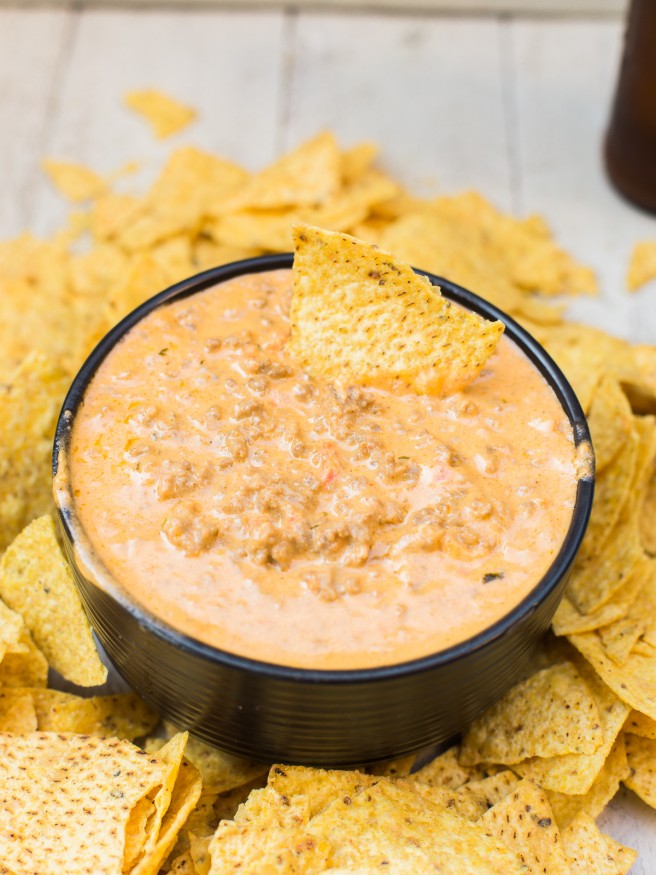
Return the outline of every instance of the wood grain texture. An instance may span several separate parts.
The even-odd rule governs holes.
[[[59,96],[58,111],[49,128],[51,134],[43,148],[50,156],[84,163],[103,173],[114,171],[128,161],[138,160],[142,170],[127,184],[142,187],[160,167],[172,148],[189,142],[256,169],[269,162],[274,157],[282,84],[284,15],[278,12],[190,12],[180,16],[173,12],[133,11],[126,13],[114,10],[70,13],[79,17]],[[162,141],[155,140],[145,120],[125,107],[122,98],[128,90],[155,87],[198,109],[198,120],[177,135]],[[33,224],[42,234],[53,230],[61,216],[61,202],[47,184],[40,188]]]
[[[627,0],[406,0],[319,0],[295,0],[294,7],[301,9],[315,8],[348,10],[352,9],[391,10],[402,13],[418,10],[433,12],[446,12],[462,14],[489,14],[493,13],[531,15],[561,15],[565,16],[590,15],[616,15],[625,9]],[[282,8],[282,0],[193,0],[193,4],[179,0],[111,0],[111,5],[119,7],[150,6],[156,7],[169,6],[182,9],[186,6],[245,8],[271,7]],[[90,8],[109,5],[107,0],[78,0],[78,6]],[[72,0],[49,0],[52,5],[69,6]],[[41,3],[43,0],[21,0],[24,6]],[[17,0],[0,0],[0,5],[15,3]]]
[[[513,61],[513,86],[517,132],[517,173],[520,184],[519,212],[535,211],[544,214],[565,246],[597,270],[602,282],[602,297],[577,301],[570,310],[575,317],[642,342],[656,342],[656,309],[650,289],[629,297],[625,288],[625,273],[632,245],[639,239],[656,238],[656,220],[621,200],[605,179],[602,148],[621,53],[622,26],[615,22],[526,22],[518,21],[508,24]]]
[[[34,183],[39,174],[39,162],[55,109],[64,51],[69,38],[72,21],[71,15],[63,11],[39,10],[0,10],[0,144],[0,164],[2,168],[0,206],[0,237],[17,234],[29,225],[35,190]]]
[[[511,207],[512,197],[498,21],[358,15],[316,14],[302,14],[297,23],[286,148],[321,128],[331,128],[344,145],[371,138],[381,145],[383,166],[419,195],[472,187],[484,190],[500,207]]]

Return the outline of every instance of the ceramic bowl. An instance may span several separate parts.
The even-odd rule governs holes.
[[[72,383],[59,419],[54,448],[55,493],[65,546],[90,622],[117,670],[140,695],[164,717],[207,742],[232,753],[261,760],[303,763],[325,766],[349,766],[401,756],[450,738],[515,683],[549,625],[561,598],[590,516],[594,485],[594,472],[579,480],[571,523],[561,548],[547,572],[530,593],[503,618],[470,639],[429,656],[400,664],[357,670],[306,670],[257,661],[222,651],[180,633],[130,599],[97,557],[76,515],[65,463],[72,427],[91,378],[110,350],[136,323],[158,307],[243,274],[292,267],[293,255],[277,255],[246,260],[209,270],[169,288],[141,305],[108,333],[89,357]],[[571,423],[576,444],[591,441],[586,420],[572,388],[545,350],[522,328],[499,309],[448,280],[425,274],[447,297],[489,319],[502,319],[508,336],[521,348],[553,389]]]

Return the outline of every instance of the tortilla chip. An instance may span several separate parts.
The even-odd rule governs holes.
[[[44,159],[42,163],[43,168],[58,191],[72,202],[80,202],[93,199],[105,194],[108,189],[107,182],[97,173],[81,165],[49,159]]]
[[[478,780],[484,777],[483,769],[475,766],[471,767],[461,765],[459,761],[460,750],[458,746],[453,746],[413,774],[411,780],[431,786],[445,788],[454,790],[472,780]]]
[[[546,302],[533,298],[525,298],[520,301],[514,314],[520,323],[526,323],[527,330],[531,331],[531,326],[535,324],[552,326],[563,324],[563,317],[566,309],[564,305],[547,304]]]
[[[213,811],[214,813],[211,822],[216,826],[219,821],[233,819],[240,805],[246,801],[252,790],[256,789],[260,789],[264,786],[264,782],[260,776],[251,781],[227,791],[217,794],[211,794],[214,796]],[[214,832],[214,828],[210,831]]]
[[[231,262],[253,257],[259,254],[259,250],[223,245],[216,242],[208,237],[200,236],[195,241],[192,248],[192,258],[197,271],[201,271]]]
[[[199,836],[205,836],[213,834],[220,819],[216,817],[215,808],[219,795],[215,793],[208,793],[203,790],[193,810],[190,814],[185,824],[185,830]],[[246,800],[250,793],[244,793],[240,803]],[[234,791],[226,791],[226,794],[234,793]],[[233,813],[235,813],[239,805],[236,805]]]
[[[554,358],[572,385],[585,412],[589,411],[596,386],[606,372],[614,375],[626,389],[626,383],[635,384],[644,383],[644,379],[636,363],[632,348],[629,343],[590,326],[573,323],[569,323],[552,329],[547,329],[537,334],[537,338]]]
[[[93,639],[91,631],[69,568],[60,550],[51,516],[43,516],[32,522],[8,547],[0,563],[0,595],[9,606],[23,616],[27,627],[51,666],[67,679],[82,686],[92,686],[105,682],[107,670],[100,660]]]
[[[144,736],[154,728],[159,721],[159,716],[153,711],[135,694],[131,693],[83,698],[54,690],[32,690],[36,704],[40,731],[73,732],[81,734],[114,737],[131,740]]]
[[[506,765],[519,763],[529,757],[550,757],[566,754],[592,754],[603,741],[598,708],[590,689],[572,663],[564,662],[540,671],[515,686],[474,722],[464,734],[459,761],[465,765],[474,765],[481,762],[501,763]]]
[[[21,691],[14,696],[6,697],[0,691],[0,733],[28,734],[37,730],[37,717],[33,699],[29,692]]]
[[[595,670],[620,699],[636,710],[656,720],[656,649],[652,648],[652,655],[646,655],[632,651],[621,666],[617,665],[606,653],[600,638],[596,632],[568,636],[570,641],[593,666]]]
[[[177,234],[151,248],[150,254],[154,261],[162,270],[166,278],[164,283],[171,285],[189,277],[196,269],[192,259],[192,248],[191,239],[188,234]]]
[[[318,207],[304,208],[298,211],[294,220],[336,231],[348,231],[359,223],[365,220],[374,206],[390,200],[398,194],[399,186],[379,171],[371,170],[366,172],[354,183],[347,188],[343,188]]]
[[[209,845],[211,860],[210,875],[219,875],[237,871],[289,873],[308,871],[321,871],[326,868],[328,849],[325,841],[321,841],[307,832],[309,817],[309,808],[306,797],[300,796],[292,798],[281,795],[272,786],[251,792],[246,803],[240,807],[233,821],[221,821]]]
[[[222,246],[255,250],[259,253],[289,251],[292,247],[291,224],[296,216],[296,211],[290,207],[267,211],[243,210],[232,212],[217,219],[208,226],[208,230],[214,240]]]
[[[0,663],[7,649],[18,644],[24,628],[24,622],[22,618],[19,614],[12,610],[0,600]]]
[[[310,833],[327,840],[332,847],[331,866],[353,869],[360,867],[386,865],[392,871],[407,871],[399,867],[414,866],[414,871],[424,872],[438,860],[443,875],[459,875],[463,872],[497,873],[514,873],[522,871],[514,854],[499,845],[473,824],[419,795],[410,788],[382,779],[376,785],[351,798],[337,799],[309,823]]]
[[[191,856],[195,870],[200,875],[208,875],[211,864],[211,857],[209,848],[211,837],[200,837],[192,836],[190,843]]]
[[[106,242],[114,240],[123,230],[131,225],[143,212],[143,205],[141,200],[131,195],[124,195],[111,192],[96,200],[89,214],[91,234],[97,242]]]
[[[625,738],[627,759],[629,768],[629,774],[622,782],[652,808],[656,808],[656,740],[637,735],[627,734]]]
[[[173,152],[145,199],[145,207],[160,218],[183,223],[185,233],[190,234],[198,227],[204,216],[218,214],[225,199],[249,179],[249,173],[235,164],[191,146],[187,146]]]
[[[561,829],[568,825],[579,813],[583,812],[593,818],[598,816],[618,791],[621,782],[629,773],[625,749],[624,734],[618,736],[607,759],[587,792],[583,794],[568,794],[550,790],[546,791],[556,819]]]
[[[623,664],[639,643],[647,643],[652,646],[656,646],[656,565],[651,559],[648,563],[650,573],[645,576],[640,592],[623,617],[598,629],[598,634],[607,655],[619,665]]]
[[[140,866],[145,866],[145,871],[150,872],[150,861],[158,857],[161,849],[160,838],[160,833],[163,828],[164,819],[170,806],[174,790],[182,766],[185,749],[188,739],[188,732],[175,734],[155,755],[157,760],[162,764],[163,768],[161,784],[153,798],[154,810],[147,824],[146,839],[142,849],[142,856],[134,871],[134,875],[140,870]],[[190,767],[191,784],[198,789],[193,791],[193,801],[187,813],[195,806],[201,791],[201,783],[194,767]],[[167,855],[175,843],[175,835],[172,841],[163,856]]]
[[[253,761],[229,754],[190,736],[185,751],[185,756],[199,771],[203,780],[203,792],[218,794],[246,784],[255,778],[265,776],[269,768],[268,764]],[[170,738],[179,731],[171,724],[167,722],[163,725],[167,734]],[[158,739],[152,739],[156,743]]]
[[[30,633],[24,629],[19,640],[20,649],[6,653],[0,665],[0,688],[9,688],[22,687],[41,688],[46,687],[48,675],[48,664],[44,656],[34,643]]]
[[[107,299],[107,313],[110,320],[109,328],[114,321],[118,321],[146,300],[167,287],[168,283],[168,277],[164,267],[158,263],[150,252],[145,252],[134,256],[121,282],[112,287]]]
[[[7,385],[0,385],[0,402],[3,414],[0,423],[0,551],[4,550],[11,541],[34,517],[49,511],[52,506],[51,465],[52,443],[57,417],[69,380],[60,368],[56,367],[43,355],[34,352],[29,354]]]
[[[285,797],[302,796],[307,800],[309,811],[312,816],[322,811],[335,799],[351,799],[377,782],[376,778],[357,771],[327,770],[298,766],[274,765],[269,772],[268,785]]]
[[[412,754],[401,758],[376,764],[371,770],[371,775],[391,777],[404,777],[410,774],[413,765],[416,759],[416,755]]]
[[[534,757],[517,764],[512,767],[523,777],[531,779],[546,789],[564,793],[581,795],[588,792],[604,764],[622,728],[630,710],[604,683],[584,660],[580,660],[576,667],[587,685],[596,705],[602,732],[602,741],[593,753],[570,753],[554,757]]]
[[[195,110],[179,102],[160,91],[153,89],[146,89],[129,92],[125,95],[124,102],[128,107],[143,116],[149,123],[156,137],[162,139],[172,135],[183,129],[195,119],[197,114]]]
[[[629,402],[616,377],[611,374],[605,374],[594,390],[588,416],[588,424],[591,432],[595,454],[596,469],[598,476],[629,442],[633,426],[633,417]]]
[[[341,155],[341,171],[343,182],[348,185],[352,184],[360,178],[369,168],[378,155],[380,150],[377,144],[369,141],[365,141],[343,151]]]
[[[622,875],[626,875],[637,858],[637,852],[622,845],[600,831],[592,819],[583,812],[562,831],[562,841],[564,846],[571,875]]]
[[[630,492],[635,480],[640,437],[632,427],[622,453],[615,456],[596,477],[595,490],[591,517],[576,562],[576,568],[584,569],[591,559],[601,555],[604,545],[608,541],[624,507],[630,500]],[[626,513],[623,519],[629,519]]]
[[[634,363],[638,370],[641,379],[637,382],[629,381],[623,383],[623,387],[630,401],[634,413],[643,415],[656,414],[656,345],[638,344],[631,348]]]
[[[459,815],[473,822],[479,820],[491,807],[499,802],[518,786],[521,779],[516,776],[513,771],[506,769],[484,779],[467,783],[456,790],[449,802],[449,807],[456,811]]]
[[[155,808],[151,798],[143,797],[133,808],[125,830],[124,871],[129,871],[136,862],[147,839],[147,822],[154,815]]]
[[[118,281],[127,268],[129,260],[125,253],[113,243],[102,243],[97,245],[90,251],[72,258],[70,264],[72,290],[75,294],[85,296],[103,296],[111,286]]]
[[[269,765],[233,756],[210,746],[194,738],[190,738],[187,747],[185,756],[199,769],[203,779],[203,787],[206,792],[220,793],[241,785],[256,777],[265,775]]]
[[[380,235],[380,246],[393,252],[395,256],[418,268],[426,270],[460,284],[511,314],[516,313],[523,299],[523,295],[502,271],[496,272],[480,258],[477,250],[477,236],[467,225],[457,224],[434,212],[428,212],[424,206],[416,211],[405,214],[387,226]]]
[[[647,621],[635,616],[627,616],[599,629],[598,633],[607,655],[620,665],[624,662],[633,648],[645,631]]]
[[[191,856],[191,852],[188,850],[176,857],[172,862],[168,871],[174,875],[199,875],[195,867]]]
[[[646,487],[644,497],[640,509],[639,522],[641,542],[646,552],[652,556],[656,556],[656,474],[651,477]]]
[[[295,227],[294,289],[290,313],[291,327],[290,352],[311,374],[374,385],[401,380],[417,391],[450,394],[464,387],[476,377],[495,348],[504,330],[501,322],[489,322],[473,313],[457,307],[443,297],[436,288],[406,265],[395,262],[392,256],[346,235],[301,225]]]
[[[566,875],[568,871],[566,857],[561,835],[545,792],[531,781],[522,780],[514,790],[481,817],[480,824],[484,825],[489,834],[514,851],[518,856],[527,872],[542,875]]]
[[[189,761],[183,760],[178,768],[174,785],[159,830],[156,843],[139,861],[131,871],[131,875],[155,875],[174,846],[179,832],[185,824],[190,813],[196,804],[201,794],[202,781],[198,771]],[[154,807],[157,808],[157,796]]]
[[[656,720],[653,719],[633,709],[627,718],[624,727],[624,731],[631,734],[656,740]]]
[[[37,688],[13,688],[0,689],[0,707],[8,707],[27,695],[33,703],[37,721],[36,731],[73,733],[106,737],[117,737],[130,740],[143,735],[159,721],[159,717],[146,706],[134,693],[84,698],[56,690]]]
[[[518,288],[547,295],[574,294],[595,294],[598,290],[593,271],[578,264],[565,252],[557,246],[544,219],[534,215],[522,220],[500,213],[484,198],[476,192],[469,191],[454,197],[440,197],[431,204],[431,209],[436,211],[452,224],[466,224],[476,238],[479,257],[505,273]]]
[[[210,837],[215,831],[220,819],[215,815],[214,806],[217,799],[217,794],[204,793],[201,788],[201,793],[193,809],[189,813],[182,830],[178,833],[175,844],[169,853],[169,858],[173,860],[189,850],[191,838],[195,836]],[[245,801],[250,793],[246,793],[234,808],[230,816],[232,818],[236,812],[238,805]]]
[[[7,867],[18,872],[37,872],[42,875],[91,871],[96,875],[121,875],[123,868],[125,830],[132,808],[162,782],[163,768],[159,760],[146,756],[129,742],[74,735],[33,733],[25,736],[0,735],[0,759],[3,763],[3,781],[0,790],[0,857]],[[17,842],[11,838],[17,834],[22,838]]]
[[[633,249],[631,255],[626,279],[627,287],[630,291],[635,291],[655,278],[656,278],[656,241],[644,241],[636,244]]]
[[[334,136],[328,132],[323,132],[294,149],[254,176],[230,199],[224,205],[224,209],[231,212],[244,209],[273,210],[295,206],[316,206],[323,203],[339,189],[341,181],[341,156]]]
[[[631,573],[624,583],[606,602],[590,613],[584,614],[579,612],[566,595],[563,599],[557,610],[552,622],[552,627],[555,633],[559,636],[596,630],[613,622],[625,618],[630,609],[635,603],[639,593],[644,588],[646,581],[654,575],[654,569],[650,561],[643,557],[638,560]]]
[[[160,216],[147,210],[144,204],[141,210],[133,215],[132,220],[115,236],[115,243],[128,253],[143,257],[151,255],[150,249],[157,244],[185,231],[183,218],[176,217]]]
[[[581,613],[588,613],[599,609],[624,587],[635,572],[644,555],[638,530],[636,509],[631,502],[625,501],[616,524],[606,539],[604,549],[597,554],[591,554],[585,559],[577,559],[566,592],[569,598]]]

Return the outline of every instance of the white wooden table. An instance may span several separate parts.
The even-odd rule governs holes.
[[[419,195],[478,188],[500,207],[520,215],[536,211],[546,215],[563,246],[599,272],[602,296],[572,303],[571,315],[636,341],[656,343],[656,282],[633,297],[624,291],[624,275],[631,247],[638,239],[656,238],[656,220],[629,207],[607,185],[602,170],[601,145],[621,49],[622,24],[619,19],[532,18],[262,11],[81,11],[0,8],[0,238],[28,229],[49,234],[63,222],[67,207],[52,193],[37,164],[44,155],[83,162],[104,173],[136,158],[153,174],[171,148],[189,142],[258,169],[287,149],[326,126],[347,146],[361,139],[375,139],[382,145],[382,164]],[[156,86],[199,108],[199,122],[163,145],[152,138],[145,124],[120,104],[126,89]],[[656,814],[626,792],[603,817],[600,825],[641,852],[633,873],[640,875],[656,872]]]

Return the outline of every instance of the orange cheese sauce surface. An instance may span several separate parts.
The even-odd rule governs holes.
[[[95,552],[130,597],[179,631],[227,651],[276,664],[309,668],[352,669],[397,663],[433,653],[471,637],[504,616],[536,586],[555,557],[570,524],[577,486],[575,450],[570,424],[553,391],[517,347],[505,336],[479,378],[464,391],[443,399],[410,393],[401,385],[392,391],[331,384],[302,373],[286,353],[291,271],[247,275],[152,311],[117,344],[94,375],[75,419],[69,457],[74,509]]]

